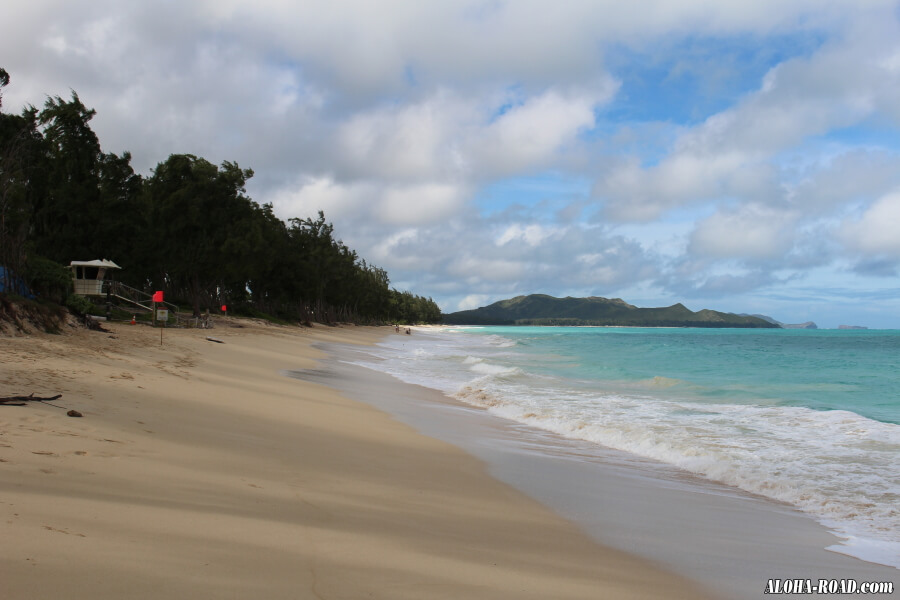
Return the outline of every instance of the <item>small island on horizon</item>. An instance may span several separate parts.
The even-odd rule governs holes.
[[[509,325],[532,326],[607,326],[736,328],[782,328],[778,323],[755,316],[734,314],[705,309],[692,311],[680,303],[668,307],[642,308],[630,304],[619,298],[610,299],[601,297],[576,298],[572,297],[559,298],[542,294],[530,294],[499,301],[487,306],[443,315],[443,323],[450,325]]]

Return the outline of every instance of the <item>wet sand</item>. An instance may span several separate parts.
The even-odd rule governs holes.
[[[294,374],[309,381],[327,382],[353,398],[371,403],[430,436],[450,442],[485,461],[491,474],[534,497],[581,527],[598,542],[647,559],[701,583],[719,597],[741,599],[763,598],[768,579],[850,579],[860,582],[893,582],[895,591],[900,580],[900,571],[827,550],[841,540],[813,519],[790,506],[687,474],[670,466],[535,429],[493,416],[484,410],[457,402],[434,390],[402,383],[390,376],[351,364],[375,362],[364,348],[328,344],[327,350],[333,357],[318,369]]]

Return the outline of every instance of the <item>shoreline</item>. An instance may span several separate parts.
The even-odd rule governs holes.
[[[290,328],[222,318],[215,331],[169,330],[161,347],[156,330],[113,323],[107,332],[73,331],[61,336],[5,337],[0,352],[0,394],[63,395],[57,404],[82,412],[81,420],[46,405],[0,408],[0,479],[3,543],[0,559],[4,590],[11,597],[96,597],[427,598],[683,598],[712,597],[688,580],[624,552],[599,545],[578,528],[523,493],[493,477],[482,462],[450,444],[419,433],[384,412],[335,391],[334,386],[300,382],[278,374],[291,369],[318,369],[324,358],[312,343],[370,344],[387,335],[389,328]],[[208,333],[224,343],[206,341]]]
[[[805,513],[789,505],[699,477],[664,464],[506,420],[427,388],[421,388],[427,406],[396,402],[397,395],[375,398],[379,380],[394,377],[373,371],[363,386],[336,385],[353,398],[369,401],[415,427],[418,431],[453,443],[486,462],[494,476],[529,494],[582,528],[602,544],[636,554],[704,584],[723,597],[760,599],[767,579],[848,579],[898,582],[898,569],[840,553],[839,537]],[[368,354],[366,349],[328,346],[336,358],[328,364],[326,377],[336,382],[352,381],[347,369],[359,369],[360,354]]]

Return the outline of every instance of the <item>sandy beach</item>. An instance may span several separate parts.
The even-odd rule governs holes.
[[[701,477],[672,466],[590,442],[567,437],[503,417],[436,390],[411,383],[397,388],[395,376],[384,374],[395,367],[384,348],[410,345],[414,349],[403,356],[420,356],[428,346],[428,328],[419,328],[411,339],[402,335],[382,340],[379,347],[331,344],[325,346],[329,356],[318,368],[292,372],[294,377],[335,387],[348,397],[373,405],[428,436],[446,441],[485,462],[492,476],[515,487],[571,521],[599,543],[645,559],[701,584],[716,597],[738,600],[764,599],[768,583],[775,580],[891,582],[896,590],[898,569],[844,554],[841,538],[809,515],[788,504]],[[417,364],[417,372],[428,368]]]
[[[166,330],[161,344],[158,330],[126,324],[107,324],[108,332],[73,330],[61,335],[32,335],[0,338],[0,396],[63,394],[56,404],[83,412],[83,418],[68,418],[66,410],[37,403],[26,406],[0,406],[0,493],[3,544],[0,550],[0,573],[4,598],[689,598],[708,597],[698,586],[643,559],[597,544],[578,528],[514,488],[489,476],[482,462],[450,444],[426,436],[369,405],[348,399],[329,387],[286,377],[286,370],[314,368],[322,355],[313,343],[369,344],[393,330],[350,327],[302,329],[223,319],[214,330]]]

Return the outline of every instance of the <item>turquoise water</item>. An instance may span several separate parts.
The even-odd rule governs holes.
[[[880,421],[900,424],[900,330],[776,330],[520,327],[469,329],[469,335],[500,335],[517,343],[516,349],[534,360],[528,367],[536,372],[575,379],[614,382],[626,389],[657,377],[670,379],[673,386],[669,393],[717,403],[751,403],[806,407],[817,410],[845,410]]]
[[[900,331],[853,330],[773,330],[531,327],[471,327],[417,330],[413,336],[391,336],[377,349],[381,361],[375,367],[408,382],[428,386],[502,417],[569,437],[584,440],[673,465],[685,471],[791,504],[810,514],[842,537],[841,552],[900,568]]]

